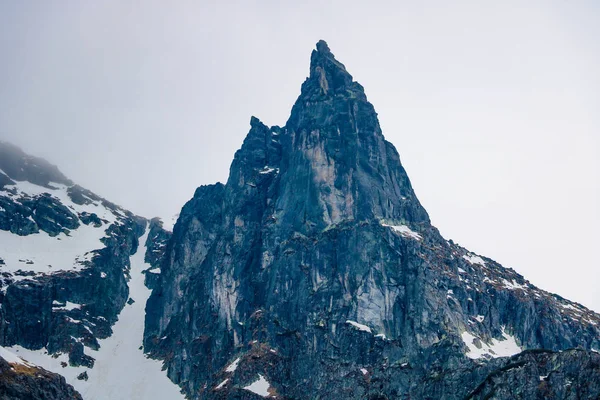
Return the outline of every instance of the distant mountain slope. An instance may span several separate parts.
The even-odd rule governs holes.
[[[384,139],[373,107],[362,89],[321,40],[311,55],[310,73],[284,127],[268,127],[252,116],[250,131],[232,163],[227,183],[200,187],[183,208],[170,239],[147,308],[145,348],[166,361],[170,377],[180,384],[191,398],[365,399],[428,398],[459,399],[497,392],[496,398],[511,398],[516,393],[544,393],[530,388],[539,384],[538,376],[509,390],[499,390],[515,377],[506,368],[507,358],[527,349],[562,351],[572,348],[586,349],[582,358],[571,352],[555,357],[555,369],[592,366],[597,358],[590,350],[600,348],[600,316],[580,305],[539,289],[515,272],[442,238],[416,197],[395,147]],[[516,376],[529,379],[535,370],[546,371],[547,356],[523,356],[529,369]],[[600,395],[596,385],[583,392],[587,397]],[[588,367],[589,376],[600,380],[600,371]]]
[[[161,371],[161,363],[146,359],[141,349],[144,324],[146,299],[150,293],[144,286],[145,270],[150,267],[143,262],[148,221],[75,184],[64,176],[56,167],[41,159],[29,156],[13,145],[0,142],[0,296],[0,345],[31,362],[62,375],[88,399],[102,399],[112,387],[111,398],[132,399],[131,389],[140,394],[148,391],[158,398],[166,391],[172,399],[179,391]],[[141,382],[143,387],[131,388],[131,384]],[[139,237],[145,241],[140,246]]]

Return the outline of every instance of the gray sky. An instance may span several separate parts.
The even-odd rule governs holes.
[[[326,39],[334,54],[363,86],[379,114],[384,135],[397,147],[417,194],[444,236],[517,270],[535,284],[600,311],[600,268],[597,252],[600,245],[600,3],[596,1],[397,1],[391,2],[264,1],[0,1],[0,138],[16,143],[30,153],[47,158],[78,183],[144,216],[176,214],[198,185],[226,180],[231,159],[248,131],[251,114],[271,125],[283,125],[308,73],[310,52],[318,39]]]

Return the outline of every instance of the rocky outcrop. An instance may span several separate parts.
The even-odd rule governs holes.
[[[65,380],[62,376],[50,372],[38,367],[24,363],[10,363],[0,356],[0,400],[81,400],[81,396],[76,392],[72,386],[67,384]]]
[[[584,307],[538,289],[515,272],[442,238],[416,197],[396,149],[384,139],[373,107],[362,89],[321,40],[311,55],[310,73],[285,127],[268,127],[253,117],[248,135],[232,162],[228,183],[200,187],[181,212],[160,264],[161,270],[148,303],[144,347],[151,355],[165,360],[170,378],[181,385],[191,398],[257,398],[251,388],[266,387],[261,396],[283,398],[344,398],[348,399],[435,398],[459,399],[473,393],[478,384],[506,364],[505,358],[526,349],[564,350],[575,347],[589,350],[600,347],[600,317]],[[578,366],[585,360],[565,354],[564,359]]]
[[[154,288],[161,272],[160,267],[161,263],[164,258],[167,249],[167,245],[172,236],[172,232],[166,231],[163,227],[163,222],[158,218],[154,218],[150,221],[149,230],[149,234],[146,243],[146,252],[144,257],[144,261],[152,266],[145,271],[145,283],[148,288]]]
[[[538,351],[526,351],[509,359],[499,368],[491,372],[482,383],[468,395],[467,400],[498,398],[509,399],[521,398],[526,399],[600,399],[600,382],[599,378],[600,364],[600,354],[578,350],[570,350],[562,352]]]

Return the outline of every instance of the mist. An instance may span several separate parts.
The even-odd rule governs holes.
[[[600,270],[596,253],[600,239],[600,27],[600,6],[594,1],[466,2],[381,2],[376,5],[355,1],[286,3],[273,1],[251,2],[124,2],[118,1],[42,2],[0,2],[0,140],[7,140],[57,165],[71,180],[144,217],[176,215],[198,186],[227,180],[229,165],[247,132],[252,114],[268,125],[284,125],[308,71],[310,53],[318,39],[325,39],[336,57],[365,89],[378,114],[385,137],[397,147],[417,195],[444,236],[521,273],[535,285],[600,311]]]

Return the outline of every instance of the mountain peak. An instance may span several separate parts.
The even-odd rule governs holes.
[[[322,40],[319,40],[316,45],[317,51],[318,52],[322,54],[331,54],[331,52],[328,45],[326,41]]]
[[[323,95],[327,96],[340,90],[348,87],[352,84],[353,80],[352,76],[348,73],[344,65],[337,60],[327,44],[323,39],[316,43],[316,50],[313,50],[311,55],[310,76],[306,83],[313,83],[302,90],[302,92],[311,96],[318,95]]]

